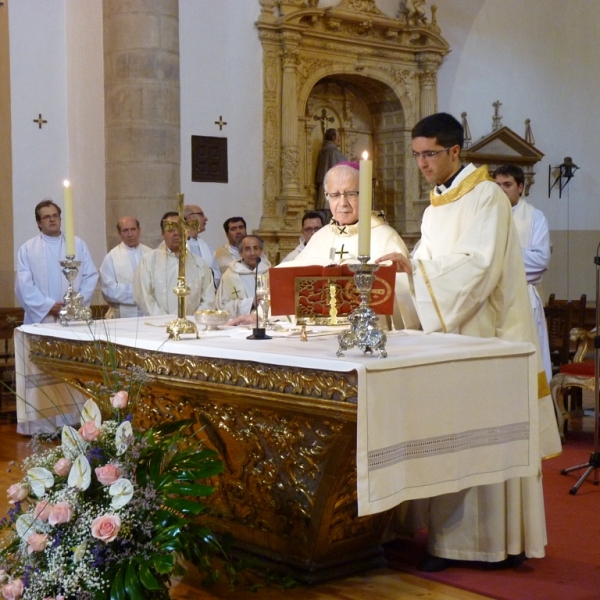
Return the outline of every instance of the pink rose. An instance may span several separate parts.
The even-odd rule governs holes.
[[[107,514],[96,518],[92,523],[92,536],[105,542],[111,542],[116,538],[121,526],[121,521],[118,515]]]
[[[14,504],[15,502],[19,502],[27,498],[29,494],[29,490],[28,486],[21,484],[13,484],[7,489],[7,494],[10,504]]]
[[[24,589],[23,583],[21,579],[15,579],[8,584],[2,586],[2,593],[3,597],[7,600],[18,600],[22,597]]]
[[[70,521],[73,515],[73,510],[70,504],[66,502],[57,502],[52,508],[48,519],[48,523],[53,526],[60,524],[66,523]]]
[[[98,480],[102,485],[107,486],[111,485],[115,481],[121,476],[120,472],[117,466],[113,464],[108,464],[101,467],[96,468],[95,471]]]
[[[52,509],[52,505],[47,501],[41,501],[36,504],[34,511],[34,516],[38,519],[44,522],[48,521],[49,516]]]
[[[48,534],[33,533],[27,538],[28,546],[28,554],[35,552],[39,552],[43,551],[47,544],[48,540]]]
[[[97,440],[100,435],[101,431],[95,424],[92,420],[83,424],[79,429],[79,433],[85,441],[91,442]]]
[[[113,407],[117,409],[122,409],[126,407],[128,403],[128,392],[124,391],[120,391],[110,398],[110,401]]]
[[[69,473],[72,465],[72,461],[67,458],[60,458],[55,464],[53,469],[55,474],[61,477],[66,477]]]

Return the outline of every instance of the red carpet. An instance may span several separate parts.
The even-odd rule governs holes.
[[[600,600],[600,486],[593,485],[593,475],[584,483],[574,497],[567,492],[581,476],[576,471],[567,476],[560,474],[561,469],[586,462],[593,448],[593,435],[589,433],[581,434],[569,433],[561,456],[543,462],[543,466],[548,542],[545,559],[529,559],[520,567],[503,571],[490,571],[471,568],[451,568],[439,573],[422,573],[416,569],[427,547],[425,534],[409,540],[397,540],[385,546],[390,567],[499,600]]]

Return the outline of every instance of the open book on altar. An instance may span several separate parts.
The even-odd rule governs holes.
[[[360,295],[354,283],[354,275],[348,265],[333,265],[329,266],[308,266],[273,268],[269,269],[271,314],[275,316],[280,315],[295,315],[298,319],[315,320],[320,321],[331,318],[333,309],[337,318],[345,318],[360,305]],[[376,277],[372,287],[370,304],[375,313],[382,315],[393,315],[396,272],[395,266],[380,266],[375,275]]]

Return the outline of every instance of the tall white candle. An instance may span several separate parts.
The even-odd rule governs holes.
[[[66,253],[67,256],[75,256],[75,244],[74,227],[73,212],[72,189],[68,180],[64,180],[64,203],[62,217],[62,222],[64,226],[63,232],[65,237]]]
[[[368,154],[365,150],[363,154],[363,160],[360,161],[359,178],[359,210],[358,233],[358,256],[370,256],[371,226],[372,192],[372,161],[368,159]]]

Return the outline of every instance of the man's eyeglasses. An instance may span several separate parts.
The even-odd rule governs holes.
[[[438,151],[412,152],[412,155],[415,160],[419,160],[421,158],[428,160],[435,160],[440,153],[447,151],[451,149],[451,147],[448,147]]]
[[[303,232],[310,233],[315,233],[321,229],[321,227],[306,227],[302,229]]]
[[[205,216],[203,212],[191,212],[193,213],[189,213],[188,218],[194,215],[197,215],[203,217]]]
[[[53,213],[55,214],[47,215],[40,217],[40,220],[47,221],[58,219],[60,219],[60,215],[57,213]]]
[[[342,192],[326,193],[326,197],[336,200],[343,196],[348,200],[352,200],[357,199],[359,195],[359,191],[349,191],[345,192]]]

